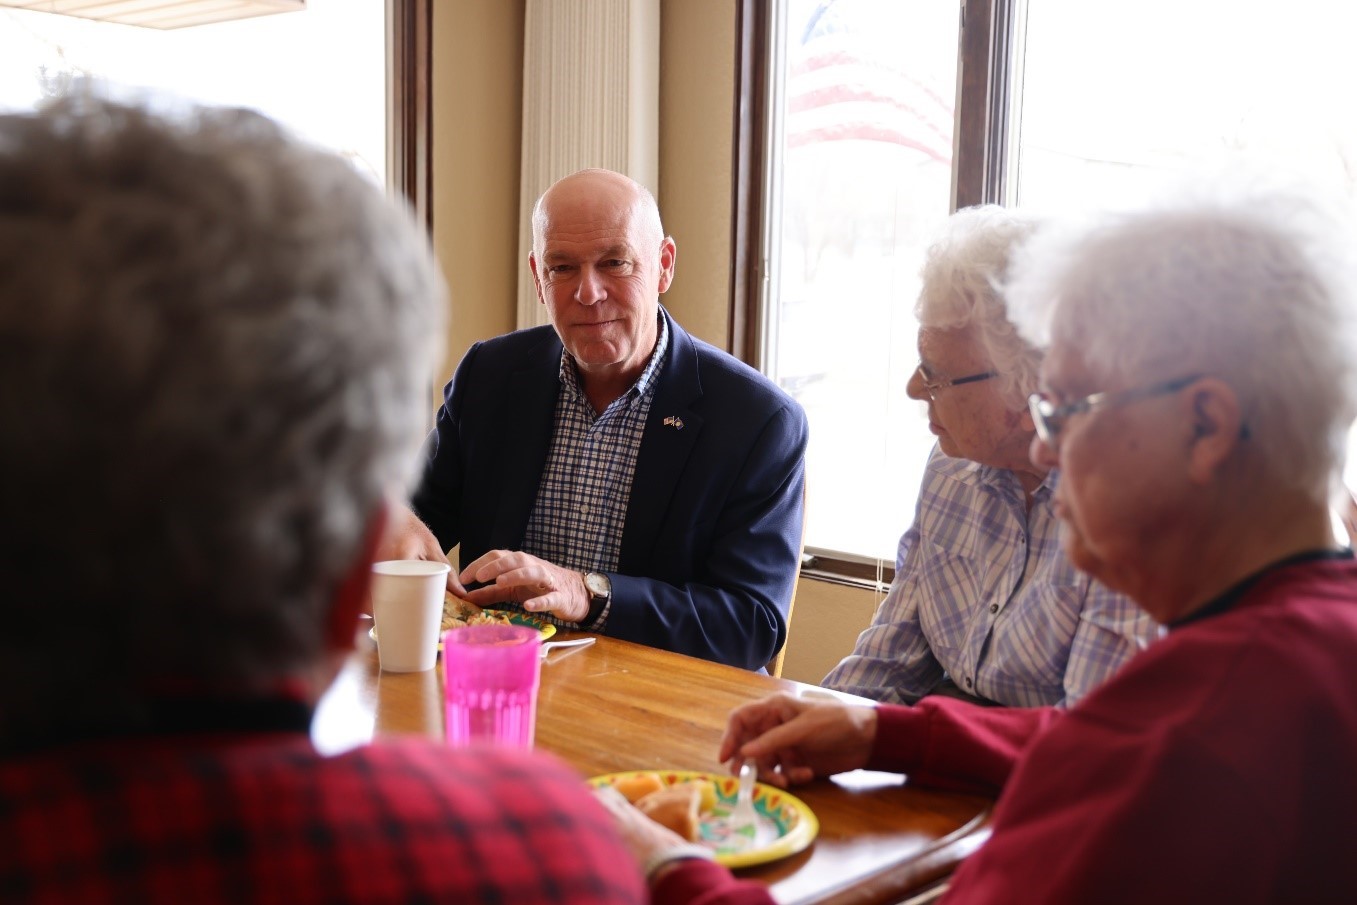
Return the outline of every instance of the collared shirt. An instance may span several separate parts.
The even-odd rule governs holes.
[[[853,652],[824,679],[825,686],[885,701],[911,703],[950,680],[963,692],[1009,706],[1070,705],[1114,673],[1130,657],[1163,632],[1131,599],[1113,592],[1075,570],[1061,550],[1058,522],[1053,513],[1054,472],[1037,488],[1029,512],[1022,487],[1013,472],[947,456],[935,447],[925,471],[914,523],[901,539],[896,577],[870,626],[859,636]]]
[[[659,315],[657,344],[645,369],[631,388],[600,413],[596,413],[584,392],[573,357],[563,350],[553,436],[535,504],[526,528],[524,551],[562,567],[582,571],[613,572],[618,565],[624,524],[643,433],[669,341],[666,321]],[[612,601],[586,629],[597,631],[604,629]],[[548,616],[557,625],[576,625]]]

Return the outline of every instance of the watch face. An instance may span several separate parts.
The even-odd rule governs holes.
[[[586,574],[585,579],[586,587],[593,596],[598,597],[606,597],[610,595],[611,591],[611,583],[609,578],[604,574],[591,572]]]

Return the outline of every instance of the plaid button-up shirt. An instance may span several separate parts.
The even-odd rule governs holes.
[[[560,566],[581,571],[615,572],[619,560],[624,523],[642,437],[669,341],[665,319],[659,316],[657,345],[645,369],[630,389],[597,414],[584,393],[573,358],[563,350],[553,437],[534,506],[526,528],[523,551]],[[601,631],[606,624],[612,601],[586,629]],[[547,615],[557,625],[575,625]]]
[[[1129,599],[1106,588],[1076,570],[1063,553],[1052,505],[1054,472],[1037,489],[1029,512],[1021,485],[1011,472],[949,457],[935,447],[924,473],[915,521],[900,541],[896,576],[871,625],[858,638],[853,653],[836,666],[823,681],[826,686],[884,701],[911,703],[950,679],[962,692],[1010,706],[1070,705],[1110,676],[1136,652],[1161,635],[1162,630]]]

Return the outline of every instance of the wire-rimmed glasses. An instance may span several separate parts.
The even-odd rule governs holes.
[[[1132,402],[1177,391],[1200,379],[1203,374],[1192,374],[1170,380],[1125,390],[1095,393],[1081,399],[1057,405],[1046,393],[1035,393],[1028,397],[1029,408],[1038,438],[1052,449],[1057,448],[1060,436],[1069,418],[1077,414],[1111,406],[1123,405]]]
[[[915,370],[930,400],[936,400],[938,392],[947,388],[986,380],[998,376],[998,371],[986,371],[952,379],[936,380],[931,377],[924,365],[920,363]]]

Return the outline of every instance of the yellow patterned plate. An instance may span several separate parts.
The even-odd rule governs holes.
[[[818,820],[808,806],[794,796],[776,787],[761,783],[755,784],[753,801],[756,817],[752,844],[732,841],[728,819],[737,799],[739,780],[735,776],[687,771],[632,771],[595,776],[588,782],[595,787],[601,787],[638,774],[656,773],[667,786],[691,780],[708,780],[714,785],[716,802],[713,808],[702,815],[699,827],[699,842],[715,851],[717,862],[731,868],[747,867],[772,862],[802,851],[816,838],[819,828]]]

